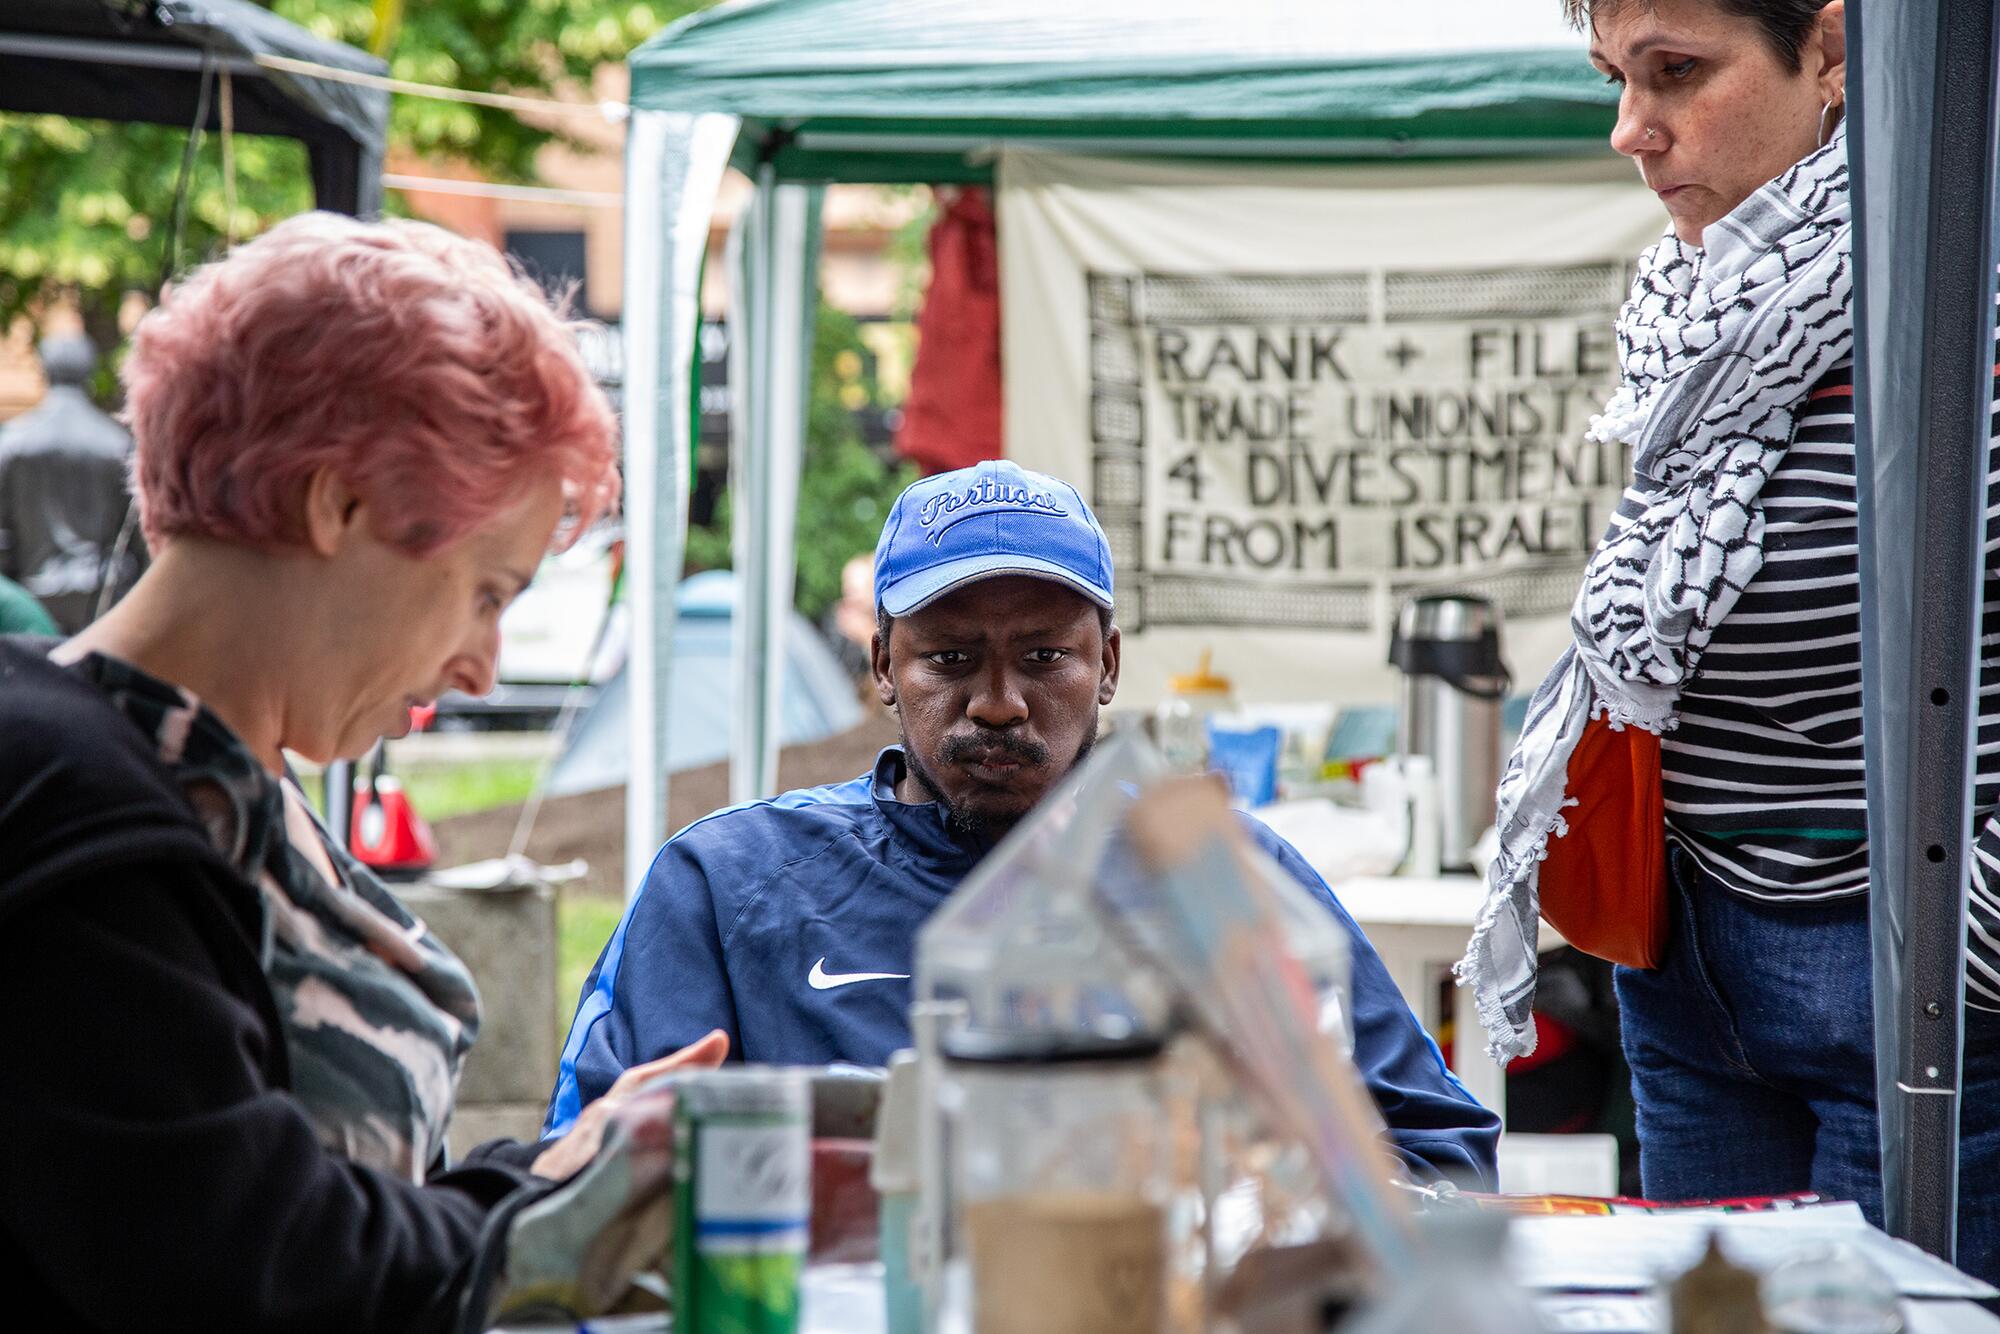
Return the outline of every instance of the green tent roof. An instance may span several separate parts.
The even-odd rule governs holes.
[[[1304,159],[1603,151],[1617,96],[1586,62],[1582,39],[1562,26],[1558,0],[995,0],[736,0],[678,23],[632,54],[632,100],[636,107],[683,112],[728,112],[745,120],[738,166],[769,159],[786,179],[975,181],[991,173],[991,150],[1001,142],[1028,142],[1096,151]]]

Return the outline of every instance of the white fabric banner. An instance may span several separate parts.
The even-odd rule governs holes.
[[[1582,432],[1618,381],[1612,325],[1638,254],[1665,226],[1659,203],[1616,158],[1312,168],[1185,165],[1008,152],[999,163],[997,202],[1002,284],[1005,443],[1010,458],[1077,483],[1107,526],[1116,563],[1118,616],[1126,635],[1121,705],[1146,707],[1208,647],[1245,702],[1390,700],[1397,677],[1386,661],[1395,608],[1411,593],[1452,590],[1487,596],[1502,610],[1507,661],[1525,689],[1556,659],[1581,571],[1630,474],[1629,447],[1586,443]]]

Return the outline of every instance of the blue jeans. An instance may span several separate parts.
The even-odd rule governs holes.
[[[1819,902],[1763,903],[1734,894],[1711,881],[1686,853],[1670,845],[1670,934],[1660,969],[1615,971],[1624,1049],[1631,1066],[1645,1194],[1663,1200],[1772,1195],[1811,1190],[1829,1199],[1854,1200],[1879,1227],[1883,1209],[1875,1089],[1870,937],[1866,896]],[[2000,1282],[2000,1018],[1967,1008],[1962,1084],[1958,1264],[1970,1274]]]

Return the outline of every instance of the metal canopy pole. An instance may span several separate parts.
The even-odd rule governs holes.
[[[313,181],[315,206],[371,220],[380,217],[383,199],[383,154],[342,136],[308,144],[310,173]]]
[[[1851,5],[1847,12],[1856,260],[1856,398],[1863,669],[1877,1077],[1887,1230],[1949,1260],[1955,1248],[1964,965],[1977,713],[1985,487],[1994,358],[1994,258],[1991,230],[1995,167],[1995,6],[1991,0],[1900,0],[1894,5]]]
[[[623,307],[626,584],[631,608],[629,762],[626,791],[625,878],[628,897],[636,893],[666,833],[668,703],[677,589],[684,562],[693,441],[693,403],[700,274],[717,195],[740,126],[736,116],[634,110],[627,133]]]
[[[737,690],[730,775],[731,801],[751,801],[776,793],[786,655],[784,631],[791,614],[795,577],[794,552],[799,476],[802,467],[816,301],[822,187],[779,182],[769,162],[759,169],[754,200],[731,238],[731,267],[735,282],[733,315],[739,326],[731,343],[732,423],[731,430],[732,547],[737,589],[733,637]]]
[[[309,144],[309,156],[316,207],[371,220],[379,217],[382,200],[382,154],[342,136],[330,141]],[[326,827],[344,848],[353,849],[352,824],[356,762],[351,760],[333,760],[322,775],[322,809]]]

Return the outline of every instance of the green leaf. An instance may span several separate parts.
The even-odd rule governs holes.
[[[64,295],[89,309],[115,311],[126,292],[154,293],[163,270],[186,131],[176,128],[0,113],[0,329],[22,316],[36,321]],[[598,65],[620,60],[663,23],[704,7],[707,0],[534,0],[426,0],[408,5],[390,64],[397,77],[460,88],[548,95],[587,87]],[[312,205],[306,152],[296,141],[238,136],[234,145],[236,212],[226,211],[218,134],[206,134],[197,155],[176,271],[220,252],[230,229],[240,240]],[[526,126],[509,112],[398,94],[391,105],[391,158],[445,157],[498,181],[532,181],[537,151],[550,142],[572,143],[563,130]],[[365,47],[375,27],[374,0],[260,0],[267,8],[325,38]],[[407,210],[393,193],[384,205],[391,214]]]
[[[862,406],[880,405],[881,389],[864,369],[856,376],[845,369],[869,364],[855,319],[822,303],[818,310],[796,528],[795,606],[810,619],[820,619],[841,597],[841,570],[853,556],[873,550],[894,498],[916,477],[914,467],[871,446],[861,438],[852,391],[858,387]],[[733,505],[725,492],[711,524],[690,527],[686,561],[690,570],[730,567]]]

